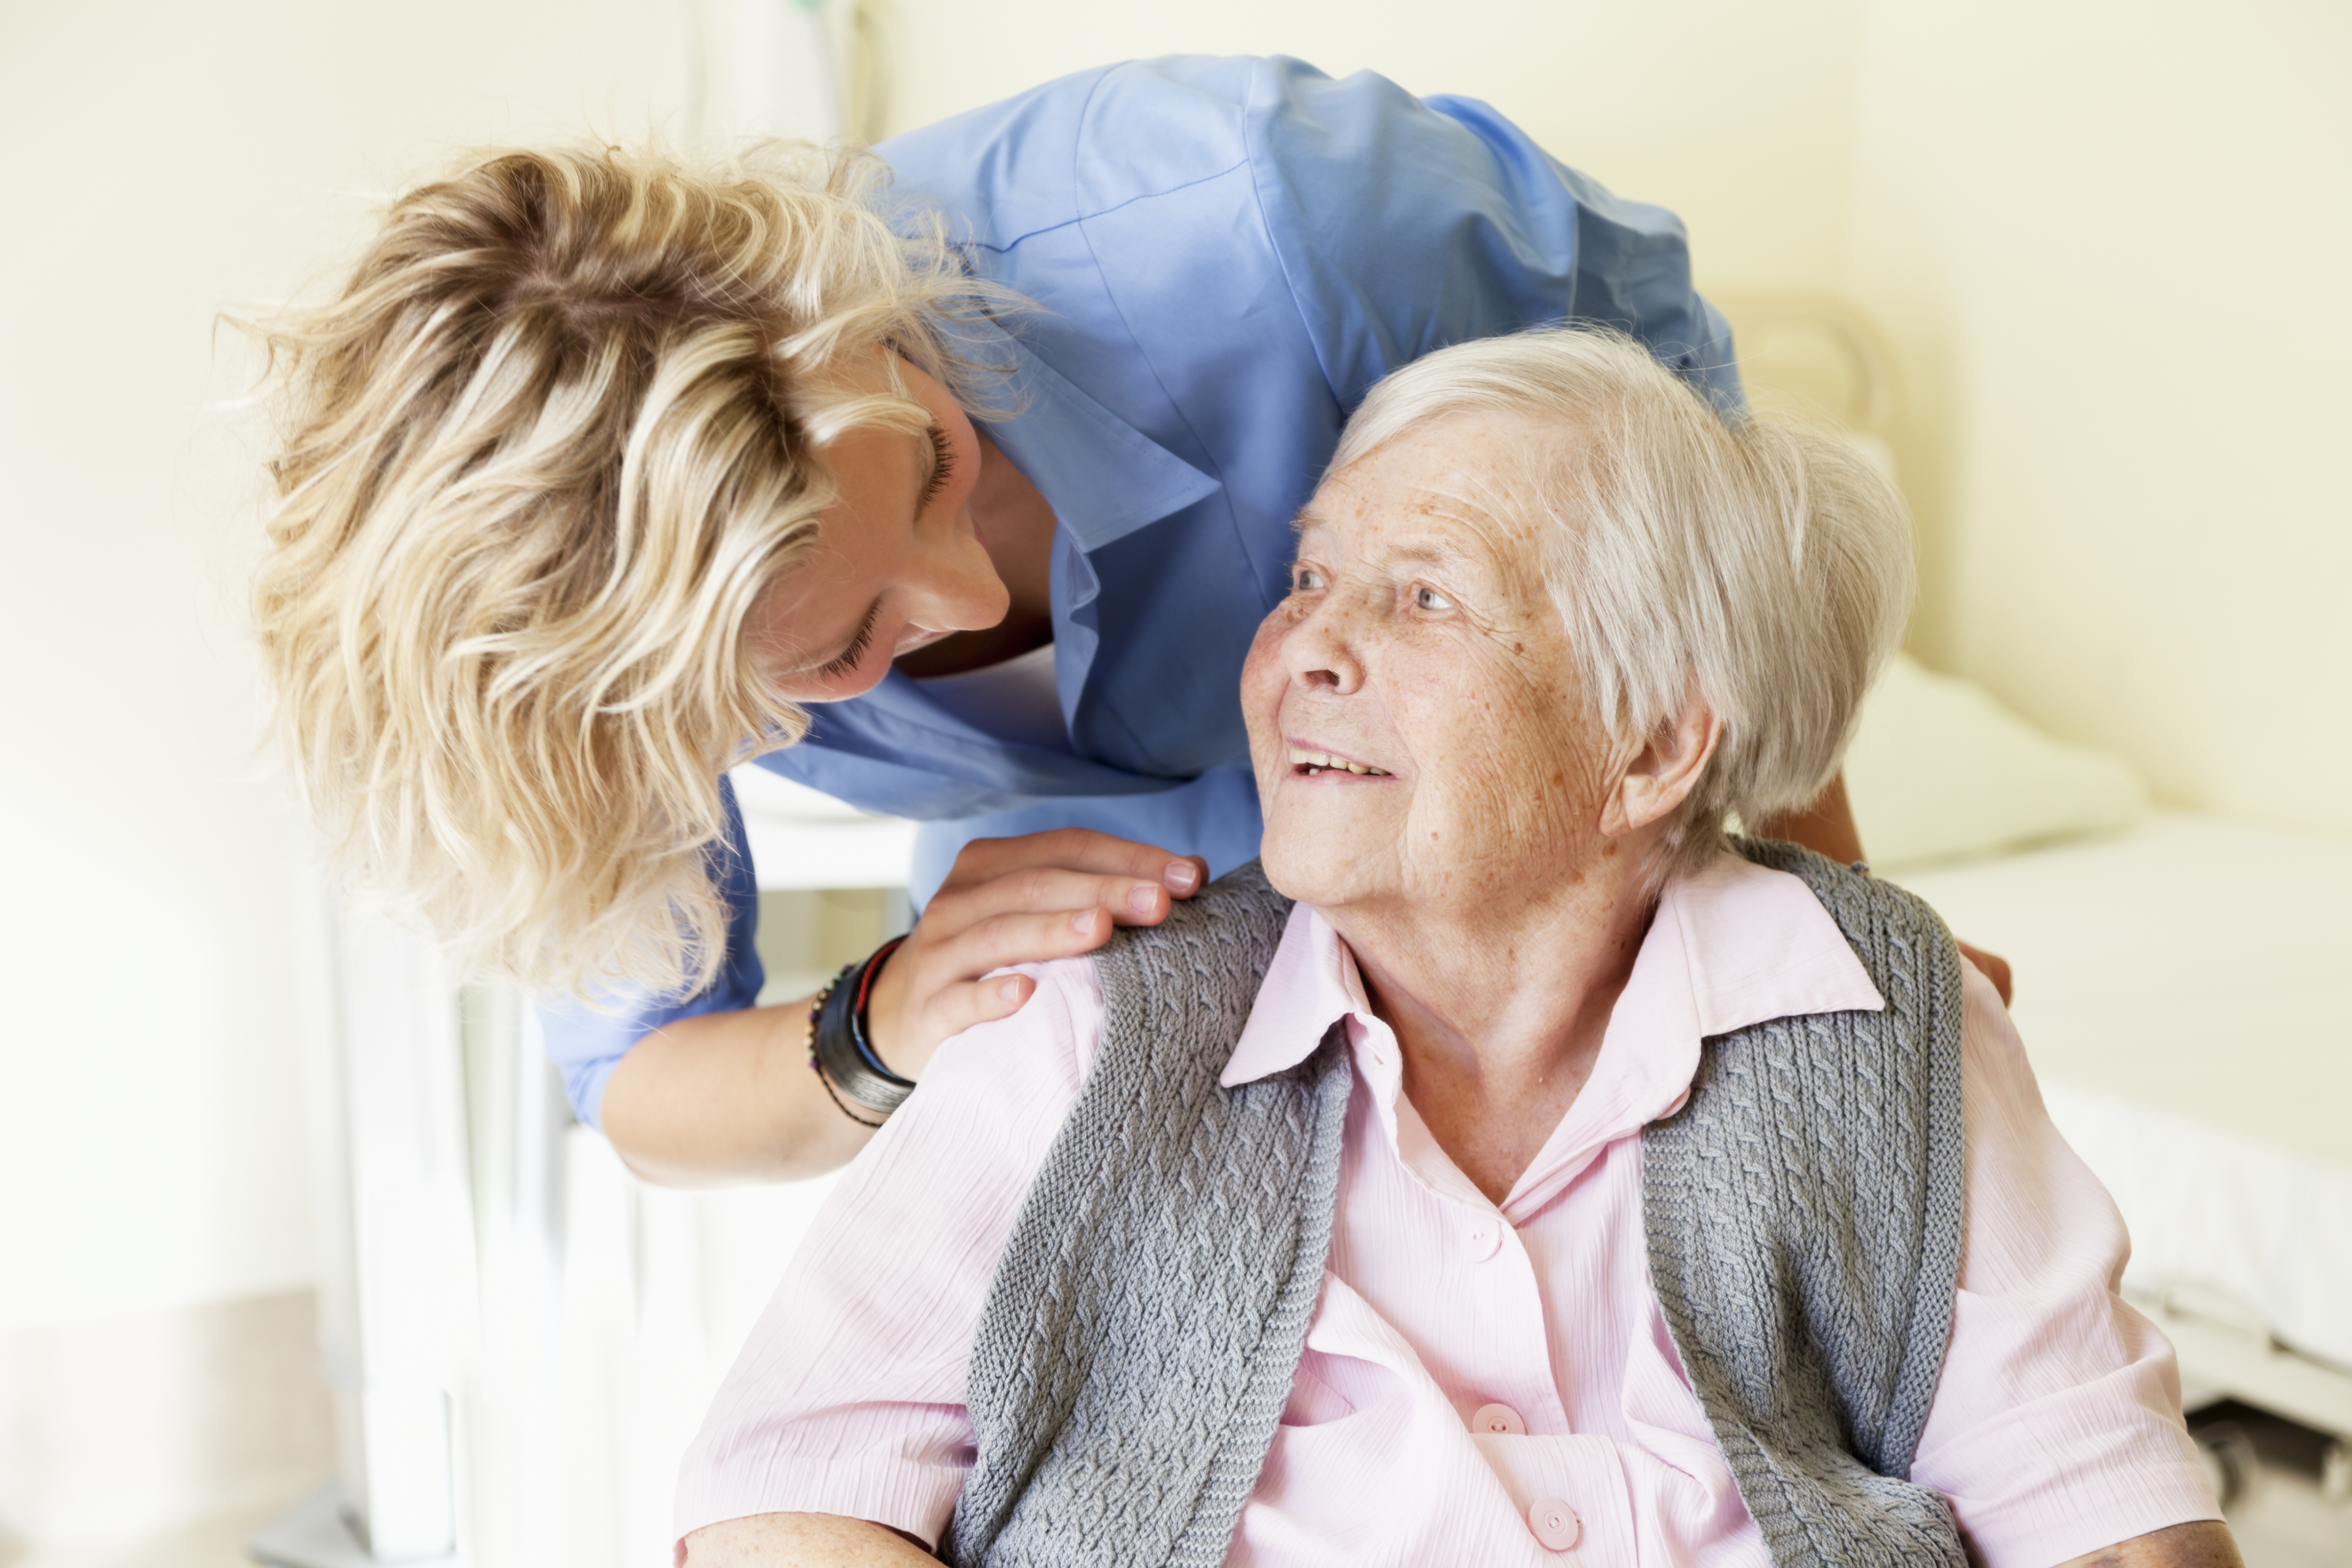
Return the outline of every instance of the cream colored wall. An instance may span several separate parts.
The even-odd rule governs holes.
[[[211,319],[221,306],[282,296],[352,237],[373,194],[467,142],[596,125],[638,131],[681,102],[685,28],[675,5],[596,0],[327,5],[273,0],[194,6],[147,4],[0,9],[0,1328],[119,1317],[308,1285],[312,1268],[299,1055],[307,844],[263,757],[241,599],[256,452],[247,421],[208,406],[240,389],[243,352]]]
[[[1990,0],[1963,8],[1865,0],[1859,42],[1849,289],[1893,331],[1908,368],[1914,421],[1902,455],[1931,547],[1917,643],[1929,659],[1979,679],[2054,732],[2120,747],[2147,772],[2160,798],[2286,823],[2352,831],[2352,489],[2342,456],[2352,423],[2352,315],[2342,297],[2352,223],[2352,13],[2332,0]]]
[[[468,142],[589,128],[689,133],[688,17],[697,18],[722,67],[703,74],[718,116],[740,122],[761,74],[744,63],[791,26],[748,0],[409,5],[396,10],[257,0],[203,8],[149,4],[0,10],[0,134],[20,153],[0,164],[9,243],[0,248],[0,694],[8,757],[0,782],[0,987],[11,1001],[0,1059],[0,1326],[132,1315],[305,1285],[310,1271],[298,1044],[309,907],[307,840],[263,756],[241,603],[257,443],[249,416],[216,406],[240,391],[246,363],[234,334],[215,335],[216,309],[279,298],[342,253],[377,195]],[[1818,279],[1841,254],[1853,0],[1782,5],[1496,4],[1466,27],[1457,7],[1212,3],[1189,6],[881,0],[884,61],[898,123],[920,122],[1103,59],[1184,49],[1293,51],[1337,71],[1381,68],[1414,88],[1487,96],[1604,181],[1685,213],[1717,286],[1779,287]]]
[[[1454,92],[1489,100],[1559,154],[1623,195],[1672,205],[1699,237],[1703,282],[1747,289],[1815,286],[1834,274],[1842,253],[1856,0],[1779,0],[1769,5],[1705,0],[1630,5],[1619,0],[1474,0],[1468,4],[1407,4],[1394,0],[1198,0],[1178,6],[1102,0],[869,0],[882,31],[890,129],[904,130],[1104,60],[1182,52],[1294,54],[1337,76],[1370,68],[1420,93]]]
[[[1716,289],[1844,289],[1886,321],[1903,350],[1916,416],[1903,455],[1930,533],[1922,651],[1983,680],[2056,731],[2126,748],[2171,799],[2352,829],[2345,672],[2352,667],[2346,491],[2329,455],[2346,422],[2347,313],[2334,296],[2347,235],[2352,19],[2319,0],[1927,7],[1898,0],[1439,5],[1210,0],[1178,8],[1079,0],[877,0],[895,126],[915,124],[1101,59],[1182,49],[1292,51],[1336,71],[1378,68],[1416,89],[1483,95],[1621,192],[1675,206],[1693,227],[1702,283]],[[0,249],[0,681],[8,761],[0,771],[0,980],[11,1009],[0,1039],[0,1324],[129,1313],[302,1284],[309,1273],[295,1069],[303,837],[254,751],[257,713],[239,605],[250,440],[207,403],[236,389],[237,356],[212,338],[215,306],[282,293],[345,243],[371,195],[456,144],[554,129],[683,126],[685,28],[669,3],[425,0],[394,10],[265,1],[198,8],[149,4],[0,10],[0,199],[10,242]]]
[[[1690,226],[1701,286],[1727,293],[1788,289],[1843,293],[1883,321],[1898,347],[1911,416],[1899,455],[1923,523],[1926,586],[1913,644],[1928,660],[1979,679],[2053,732],[2124,750],[2167,801],[2352,831],[2352,616],[2337,607],[2352,574],[2352,501],[2330,451],[2352,420],[2352,315],[2337,300],[2352,213],[2352,13],[2328,0],[1998,0],[1965,8],[1894,0],[1808,0],[1802,4],[1337,4],[1330,0],[1210,0],[1179,8],[1082,0],[877,0],[898,130],[1104,59],[1183,50],[1293,52],[1336,73],[1375,68],[1414,89],[1481,95],[1620,193],[1672,205]]]

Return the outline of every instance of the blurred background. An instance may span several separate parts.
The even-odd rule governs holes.
[[[1196,1],[1178,8],[1105,0],[415,0],[397,7],[269,0],[0,6],[0,1565],[222,1563],[337,1469],[335,1283],[351,1273],[348,1117],[326,901],[309,837],[267,758],[243,610],[265,437],[244,397],[255,365],[216,312],[266,307],[331,276],[383,197],[471,145],[557,136],[887,135],[1106,59],[1173,52],[1278,53],[1492,101],[1567,162],[1686,221],[1700,286],[1761,334],[1791,300],[1866,333],[1892,393],[1872,417],[1921,521],[1923,592],[1908,647],[1922,668],[1967,679],[2042,734],[2116,758],[2159,805],[2278,831],[2284,875],[2323,881],[2352,834],[2351,317],[2339,296],[2352,231],[2352,11],[2336,0],[1665,0]],[[451,1026],[449,1194],[480,1315],[448,1329],[457,1549],[487,1564],[663,1563],[674,1456],[816,1194],[648,1194],[548,1112],[508,1000],[478,992]],[[779,796],[772,830],[813,846],[772,891],[765,941],[780,987],[861,952],[907,915],[889,881],[900,830],[814,801]],[[2337,1019],[2318,1072],[2263,1089],[2312,1121],[2309,1169],[2352,1181],[2336,1065],[2352,1048]],[[2305,1411],[2313,1496],[2337,1495],[2332,1435]],[[2352,1208],[2321,1205],[2295,1226],[2352,1254]],[[2315,1513],[2288,1547],[2271,1563],[2337,1561]],[[2229,921],[2259,930],[2281,910],[2252,892]],[[2042,979],[2020,935],[2021,1012]]]

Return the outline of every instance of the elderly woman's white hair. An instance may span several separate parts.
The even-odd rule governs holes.
[[[1478,341],[1433,353],[1379,383],[1349,423],[1330,467],[1340,470],[1411,430],[1459,416],[1517,418],[1536,445],[1531,483],[1494,501],[1534,523],[1547,548],[1542,573],[1566,622],[1591,719],[1610,739],[1621,765],[1680,710],[1694,688],[1723,722],[1722,739],[1704,777],[1671,820],[1654,872],[1662,880],[1713,854],[1729,815],[1751,823],[1807,805],[1833,777],[1868,685],[1899,638],[1916,587],[1909,515],[1894,486],[1836,436],[1747,416],[1727,422],[1633,340],[1602,330],[1555,329]]]

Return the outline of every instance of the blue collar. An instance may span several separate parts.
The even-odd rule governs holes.
[[[1059,523],[1083,552],[1092,552],[1216,492],[1222,484],[1125,423],[1033,354],[1012,335],[991,321],[961,326],[966,353],[985,369],[1003,373],[1007,416],[988,423],[987,434],[1053,506]]]

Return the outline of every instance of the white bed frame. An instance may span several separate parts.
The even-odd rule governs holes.
[[[711,1354],[724,1359],[744,1326],[702,1300],[703,1277],[725,1267],[703,1252],[714,1206],[682,1194],[646,1194],[638,1203],[601,1143],[585,1151],[529,1007],[509,990],[458,987],[429,942],[332,899],[334,1029],[318,1068],[334,1109],[320,1164],[341,1189],[322,1193],[320,1345],[334,1408],[336,1481],[250,1539],[252,1556],[282,1568],[367,1568],[394,1562],[419,1568],[586,1568],[593,1561],[544,1527],[579,1479],[561,1473],[565,1445],[583,1421],[647,1430],[614,1435],[614,1443],[670,1441],[680,1412],[609,1385],[584,1398],[567,1384],[564,1349],[580,1344],[583,1325],[566,1322],[567,1235],[622,1233],[599,1288],[625,1298],[626,1341],[696,1342],[606,1377],[693,1387]],[[914,825],[866,816],[772,774],[746,778],[740,792],[763,889],[904,889],[912,859]],[[805,1223],[822,1184],[800,1184],[802,1203],[770,1204],[749,1220],[765,1245]],[[647,1300],[646,1273],[693,1278],[679,1300]],[[639,1344],[603,1342],[587,1352],[606,1364],[637,1356]],[[667,1472],[655,1499],[631,1499],[635,1513],[667,1512]]]

